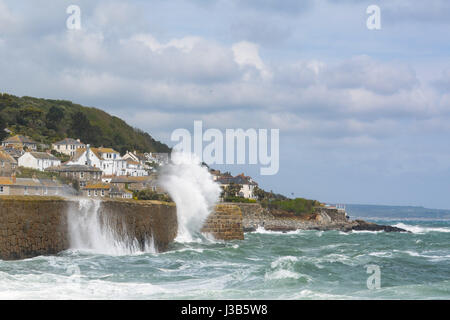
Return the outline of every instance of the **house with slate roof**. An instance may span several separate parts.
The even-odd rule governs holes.
[[[2,146],[5,147],[12,147],[16,148],[21,149],[27,148],[28,150],[35,151],[37,150],[37,142],[34,141],[30,138],[26,136],[20,135],[15,135],[17,136],[10,137],[2,141]]]
[[[61,160],[57,158],[51,154],[44,152],[25,152],[18,160],[18,165],[23,167],[30,168],[38,170],[43,171],[47,168],[61,165]]]
[[[85,144],[80,141],[80,139],[74,140],[76,139],[68,138],[63,139],[63,140],[56,142],[52,144],[52,149],[60,153],[70,156],[74,156],[77,150],[78,149],[87,147],[85,145]]]

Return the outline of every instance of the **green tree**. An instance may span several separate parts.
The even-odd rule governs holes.
[[[46,121],[47,127],[53,129],[57,129],[58,125],[60,122],[64,117],[64,112],[61,108],[54,106],[52,106],[46,115]]]
[[[6,124],[7,126],[6,122],[2,116],[0,114],[0,140],[4,140],[8,135],[8,134],[9,133],[5,132]]]
[[[234,197],[239,197],[239,193],[242,188],[242,185],[232,183],[222,189],[224,190],[222,192],[222,196],[225,200],[225,198]]]

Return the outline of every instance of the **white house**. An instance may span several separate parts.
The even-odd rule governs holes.
[[[81,148],[85,148],[85,144],[83,143],[78,139],[76,140],[71,138],[67,138],[60,141],[56,142],[52,144],[52,149],[60,153],[62,153],[70,156],[74,156],[76,152],[76,150]]]
[[[143,165],[139,162],[130,159],[126,159],[126,175],[129,176],[148,176],[148,171],[144,169]]]
[[[24,167],[31,168],[43,171],[47,168],[61,165],[61,161],[57,158],[49,153],[41,152],[25,152],[18,160],[18,165]]]
[[[127,164],[126,160],[122,159],[119,152],[116,151],[111,148],[91,148],[88,144],[85,148],[81,148],[77,150],[75,154],[69,162],[66,163],[69,165],[86,165],[96,167],[102,170],[104,175],[126,175],[127,168]]]
[[[220,184],[223,189],[231,184],[241,185],[239,196],[249,199],[256,199],[254,192],[255,189],[258,185],[251,177],[247,176],[246,177],[243,173],[234,177],[230,175],[223,175],[213,179]]]

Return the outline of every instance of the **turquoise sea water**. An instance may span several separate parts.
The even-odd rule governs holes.
[[[84,251],[67,251],[55,256],[42,256],[19,261],[0,261],[0,299],[7,299],[450,299],[450,221],[375,221],[405,228],[413,233],[358,232],[344,233],[336,231],[302,231],[283,233],[261,231],[247,234],[244,241],[218,242],[205,239],[196,243],[174,243],[166,253],[143,253],[131,255],[113,256]],[[367,265],[377,265],[380,269],[381,288],[372,290],[367,288]]]

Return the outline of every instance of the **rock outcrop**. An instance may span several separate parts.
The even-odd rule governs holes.
[[[359,231],[365,230],[370,231],[403,232],[408,232],[400,228],[372,223],[361,220],[348,220],[344,212],[340,210],[329,208],[318,208],[314,214],[304,217],[298,217],[291,215],[284,215],[276,214],[256,203],[252,204],[244,203],[235,203],[241,209],[243,218],[243,231],[248,232],[254,231],[258,228],[261,227],[267,230],[284,232],[298,230],[337,230],[347,232],[354,230]]]

